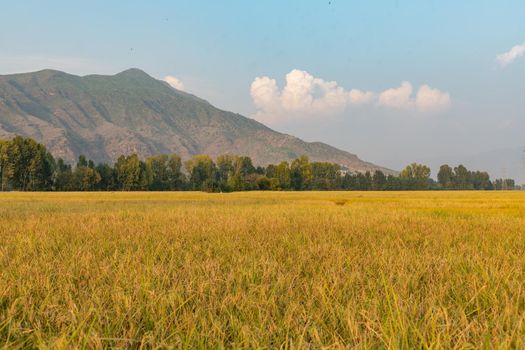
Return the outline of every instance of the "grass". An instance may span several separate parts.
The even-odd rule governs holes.
[[[234,348],[426,348],[525,348],[525,192],[378,192],[246,193],[228,194],[173,193],[0,193],[0,347],[9,348]]]

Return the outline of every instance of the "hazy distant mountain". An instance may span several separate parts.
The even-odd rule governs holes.
[[[523,164],[523,155],[525,148],[505,148],[469,155],[457,156],[446,156],[427,159],[422,159],[421,162],[429,165],[432,169],[432,176],[435,177],[441,164],[448,164],[454,166],[461,164],[465,165],[468,169],[475,170],[483,170],[488,171],[492,178],[500,178],[505,177],[515,179],[517,184],[525,183]]]
[[[47,145],[53,154],[68,161],[74,161],[81,153],[97,161],[114,161],[120,155],[135,152],[143,157],[161,153],[176,153],[186,159],[196,154],[208,154],[214,157],[222,153],[250,155],[256,164],[264,164],[293,159],[306,153],[312,160],[330,161],[344,165],[353,170],[389,170],[361,160],[355,155],[318,142],[309,143],[292,136],[276,132],[256,121],[237,114],[220,110],[203,100],[187,93],[177,90],[137,69],[131,69],[112,76],[92,75],[81,77],[57,71],[47,70],[31,73],[0,76],[0,138],[9,138],[16,134],[31,137]]]

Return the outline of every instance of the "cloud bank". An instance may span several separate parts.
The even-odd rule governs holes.
[[[496,60],[498,64],[502,67],[504,67],[514,62],[514,61],[525,53],[525,43],[524,43],[520,45],[516,45],[513,47],[508,51],[504,53],[497,55]]]
[[[259,119],[274,121],[271,119],[282,117],[284,113],[293,116],[319,114],[332,114],[341,111],[348,106],[362,104],[370,102],[374,97],[373,93],[354,89],[348,91],[339,86],[336,82],[316,78],[307,72],[295,69],[286,75],[286,84],[282,90],[279,90],[276,80],[265,76],[256,78],[251,85],[251,95],[255,105],[259,110]]]
[[[254,103],[258,110],[255,117],[259,121],[275,124],[286,121],[310,118],[317,118],[335,114],[353,106],[377,106],[390,109],[410,109],[420,112],[426,112],[444,109],[449,107],[451,102],[449,94],[423,84],[414,96],[412,84],[406,81],[402,82],[399,87],[388,89],[378,93],[356,89],[347,90],[340,86],[334,81],[328,81],[315,77],[303,70],[294,69],[286,75],[284,88],[279,89],[276,79],[265,76],[255,78],[251,85],[250,91]]]
[[[413,96],[413,88],[411,83],[407,81],[403,81],[399,87],[387,89],[379,94],[378,105],[386,107],[400,109],[408,109],[412,108],[422,112],[428,112],[445,109],[450,106],[451,102],[449,93],[440,91],[425,84],[419,88],[415,96]]]
[[[185,88],[183,82],[181,81],[177,78],[173,76],[169,76],[169,75],[164,78],[164,81],[168,83],[169,85],[178,90],[184,91]]]

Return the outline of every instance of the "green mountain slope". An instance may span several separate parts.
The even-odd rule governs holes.
[[[250,118],[217,109],[207,102],[194,96],[177,90],[137,69],[131,69],[112,76],[92,75],[81,77],[57,71],[47,70],[31,73],[0,76],[0,138],[9,138],[16,134],[31,137],[45,144],[55,156],[73,162],[81,153],[97,161],[114,161],[120,155],[135,152],[143,157],[161,153],[176,153],[186,159],[196,154],[207,154],[214,156],[225,153],[250,155],[256,164],[265,164],[294,159],[304,153],[314,160],[334,162],[359,171],[380,169],[390,171],[363,161],[354,155],[322,143],[309,143],[292,136],[279,133]]]

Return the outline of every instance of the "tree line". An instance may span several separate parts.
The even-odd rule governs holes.
[[[398,190],[435,190],[439,189],[474,190],[515,189],[514,181],[510,179],[491,181],[488,172],[470,171],[462,165],[452,168],[447,165],[440,166],[437,182],[430,178],[430,168],[424,165],[415,163],[409,165],[397,175],[386,174],[379,170],[372,172],[351,172],[337,164],[326,162],[312,162],[305,156],[301,156],[290,163],[286,161],[264,167],[254,165],[250,157],[244,156],[222,155],[213,160],[209,155],[198,155],[185,162],[176,154],[167,155],[163,154],[149,157],[144,160],[140,159],[137,154],[121,155],[114,164],[96,163],[81,155],[73,166],[60,158],[56,159],[48,152],[45,146],[30,138],[18,136],[10,140],[0,140],[0,188],[3,192],[7,190],[30,191],[167,191],[192,190],[212,192],[246,191],[253,190],[363,190],[393,191]]]

